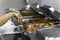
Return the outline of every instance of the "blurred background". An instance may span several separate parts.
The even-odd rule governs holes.
[[[0,13],[1,15],[2,11],[8,8],[22,9],[20,8],[24,7],[25,2],[24,1],[26,0],[0,0]],[[55,7],[55,9],[59,11],[60,13],[60,0],[29,0],[30,4],[32,1],[33,3],[36,2],[40,4],[41,6],[44,5],[49,5]]]
[[[24,0],[0,0],[0,12],[7,8],[12,8],[19,9],[23,7],[24,5]],[[29,0],[31,4],[31,2],[36,2],[40,4],[41,5],[49,5],[53,6],[58,10],[60,10],[60,0]]]

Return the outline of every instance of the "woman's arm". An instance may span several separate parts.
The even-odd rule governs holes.
[[[0,17],[0,26],[1,26],[6,23],[9,19],[15,15],[18,19],[17,21],[21,22],[22,16],[20,15],[18,14],[20,13],[10,12]]]

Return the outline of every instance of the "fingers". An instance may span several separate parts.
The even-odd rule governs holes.
[[[22,16],[19,16],[17,22],[20,24],[22,24],[22,18],[23,20]]]
[[[18,19],[17,20],[18,24],[22,24],[22,19],[23,19],[22,15],[18,15],[17,17]]]
[[[16,15],[17,21],[16,19],[17,23],[18,24],[22,24],[22,20],[23,18],[21,14],[19,13],[13,12],[9,12],[12,13],[15,17]]]
[[[21,16],[20,15],[19,22],[22,24],[23,17]]]

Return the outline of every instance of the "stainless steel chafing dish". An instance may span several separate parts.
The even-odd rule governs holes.
[[[35,18],[35,20],[34,20],[34,18],[33,19],[32,18],[30,19],[29,17],[28,20],[25,20],[26,22],[30,20],[33,20],[32,22],[34,23],[29,24],[29,23],[26,23],[26,25],[29,25],[27,26],[28,28],[27,29],[28,31],[26,31],[32,33],[32,31],[35,32],[36,31],[36,38],[38,38],[39,40],[45,40],[45,37],[60,37],[60,30],[59,30],[60,28],[59,28],[60,27],[60,20],[59,20],[60,16],[59,17],[60,13],[58,11],[54,10],[54,8],[52,10],[48,8],[53,8],[49,6],[46,6],[44,7],[44,6],[39,8],[38,10],[32,7],[31,7],[35,12],[37,12],[39,15],[43,15],[42,17],[38,17],[36,16],[37,18],[41,18],[40,20],[42,19],[42,17],[45,18],[47,17],[49,20],[52,20],[52,26],[42,27],[42,26],[40,28],[37,28],[37,30],[36,30],[36,26],[38,23],[33,22],[34,21],[37,19]],[[49,22],[46,23],[50,25]],[[40,11],[41,8],[43,11]],[[30,27],[30,30],[29,30],[29,27]],[[40,13],[42,12],[43,14]],[[25,27],[25,24],[24,27]],[[35,27],[34,26],[35,25]],[[33,30],[31,31],[31,30]],[[31,22],[31,21],[30,22]],[[46,21],[45,21],[46,22]],[[54,32],[54,33],[53,33]]]
[[[56,16],[57,15],[57,13],[59,14],[59,12],[58,12],[52,7],[51,6],[43,6],[41,7],[39,6],[40,5],[35,3],[35,4],[32,4],[31,6],[30,9],[26,10],[29,11],[30,10],[30,12],[33,11],[34,14],[37,14],[32,17],[30,16],[30,17],[26,16],[27,19],[24,19],[24,22],[23,22],[24,24],[23,25],[24,25],[24,27],[26,27],[26,25],[27,25],[28,28],[30,26],[33,27],[34,29],[37,29],[35,27],[37,27],[37,26],[41,28],[42,27],[43,28],[52,26],[51,27],[54,27],[55,25],[59,24],[59,19],[60,18],[58,14],[58,17]],[[41,26],[41,25],[44,25],[44,27]],[[38,8],[36,6],[38,6]],[[44,22],[44,20],[46,21]],[[39,22],[41,22],[40,24]],[[48,11],[45,11],[48,10]],[[28,12],[29,15],[29,12]],[[36,16],[36,15],[38,15]],[[41,20],[43,20],[41,21]],[[48,21],[48,20],[50,20]],[[50,23],[49,22],[50,21]],[[25,24],[27,24],[25,25]],[[46,25],[48,25],[46,26]],[[49,26],[49,25],[51,25]],[[26,11],[25,11],[26,12]],[[27,14],[27,13],[26,13]],[[31,13],[32,14],[32,13]],[[28,19],[28,20],[27,20]],[[24,23],[25,22],[25,23]],[[32,25],[32,26],[31,26]],[[54,25],[54,26],[53,25]],[[32,30],[33,30],[33,29]],[[30,30],[29,31],[30,31]]]
[[[56,27],[58,27],[59,24],[60,24],[60,19],[59,18],[60,18],[59,14],[60,15],[60,13],[55,10],[54,10],[54,8],[52,8],[53,10],[52,11],[50,6],[48,7],[48,6],[43,6],[41,7],[38,4],[32,4],[28,10],[23,9],[23,10],[19,10],[21,13],[23,13],[23,15],[24,17],[23,17],[23,27],[25,29],[25,31],[27,31],[28,33],[31,33],[31,34],[33,33],[36,32],[36,36],[37,36],[36,38],[38,37],[38,40],[41,37],[43,38],[41,40],[44,39],[45,36],[47,35],[48,36],[47,34],[49,34],[48,32],[46,35],[44,33],[48,31],[44,31],[46,27],[49,30],[49,28],[51,29],[52,28],[52,31],[53,29],[55,30],[54,28]],[[39,6],[37,9],[36,6]],[[43,34],[45,35],[44,37],[42,37],[43,36]],[[25,15],[25,14],[28,14],[28,15]],[[42,32],[42,29],[44,32]],[[33,15],[31,13],[33,13]],[[24,13],[26,13],[24,14]],[[49,9],[50,8],[50,9]],[[57,14],[58,13],[58,14]],[[25,15],[25,16],[24,15]],[[57,15],[57,16],[56,16]],[[15,17],[14,17],[15,18]],[[18,26],[18,25],[17,25]],[[41,35],[40,34],[41,34]],[[39,36],[38,36],[39,35]]]

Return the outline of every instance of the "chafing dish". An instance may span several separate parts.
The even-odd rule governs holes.
[[[26,32],[31,33],[31,34],[36,32],[36,37],[38,37],[39,40],[40,40],[40,38],[43,38],[41,40],[43,40],[45,36],[44,35],[45,35],[44,33],[46,33],[46,36],[49,36],[50,33],[51,36],[55,34],[53,34],[51,35],[51,32],[49,33],[49,31],[47,31],[47,30],[51,30],[54,31],[54,33],[56,33],[55,30],[60,31],[59,28],[55,28],[58,27],[59,24],[60,24],[60,20],[59,19],[60,18],[59,14],[60,15],[59,12],[57,12],[56,10],[55,11],[53,7],[50,7],[50,6],[49,7],[48,6],[42,6],[42,7],[39,6],[39,4],[32,4],[30,9],[27,10],[24,9],[19,11],[23,14],[23,21],[22,22],[23,22],[23,27],[25,29]],[[37,8],[36,6],[38,6]],[[31,13],[33,13],[32,15]],[[27,14],[26,16],[25,14]],[[56,16],[56,14],[58,15]],[[44,30],[46,30],[45,32]],[[46,30],[46,29],[48,29]],[[40,34],[42,34],[40,35]],[[50,8],[50,9],[49,8]],[[52,9],[51,8],[52,8]],[[57,14],[58,13],[58,14]],[[58,29],[58,30],[57,30]],[[37,31],[36,30],[37,30]],[[53,32],[52,32],[53,33]],[[59,32],[58,33],[59,33]],[[48,34],[48,35],[47,35]],[[58,35],[57,36],[58,36]],[[44,36],[44,37],[43,36]]]
[[[33,24],[33,27],[35,25],[35,26],[37,25],[40,26],[40,24],[45,26],[46,27],[46,24],[49,27],[50,24],[52,26],[52,25],[57,25],[57,22],[59,22],[58,20],[60,19],[56,19],[57,18],[57,16],[53,15],[53,12],[55,12],[55,10],[54,10],[55,9],[49,6],[49,7],[47,6],[45,7],[43,6],[41,7],[39,6],[39,4],[36,3],[31,5],[31,8],[27,10],[26,9],[20,10],[21,13],[24,17],[23,17],[24,22],[23,22],[23,26],[25,26],[26,27],[26,25],[30,25]],[[48,10],[48,12],[45,11]],[[52,15],[49,15],[49,14],[52,14]],[[38,6],[38,8],[36,6]],[[51,10],[50,12],[49,10]],[[27,15],[25,15],[26,13]],[[43,20],[42,22],[41,20]],[[43,13],[41,14],[41,13]],[[48,13],[50,13],[48,14]],[[53,16],[51,17],[51,16]],[[26,19],[26,18],[28,18]],[[34,22],[34,21],[36,21]],[[51,22],[49,23],[49,22]],[[25,25],[25,24],[27,24]],[[49,9],[50,8],[50,9]],[[52,10],[51,9],[52,9]],[[54,14],[55,14],[55,13]],[[56,13],[57,14],[57,13]],[[28,15],[28,16],[27,16]],[[26,17],[25,16],[26,16]],[[28,19],[28,20],[27,20]],[[38,20],[37,19],[38,19]],[[39,23],[40,22],[40,23]],[[55,23],[56,23],[56,24]],[[59,24],[59,23],[58,23]],[[27,26],[28,27],[28,26]],[[42,27],[42,26],[41,27]],[[34,29],[35,29],[35,28]]]
[[[60,26],[60,20],[59,19],[60,18],[59,15],[60,15],[60,13],[55,10],[54,10],[54,8],[52,10],[47,7],[47,8],[45,7],[45,9],[43,9],[44,7],[41,7],[42,10],[44,10],[42,11],[44,13],[40,15],[44,15],[45,16],[44,18],[46,18],[47,17],[47,20],[49,19],[52,20],[52,25],[50,26],[43,27],[42,26],[39,28],[36,27],[37,24],[39,25],[38,23],[33,22],[34,21],[37,19],[35,18],[35,20],[34,20],[34,18],[33,19],[29,19],[26,22],[28,21],[31,20],[30,22],[32,21],[33,23],[30,24],[30,23],[26,23],[26,25],[24,25],[24,28],[27,25],[27,27],[26,27],[27,29],[26,30],[27,30],[27,32],[29,32],[32,33],[32,31],[34,32],[36,32],[36,38],[38,38],[39,40],[45,40],[45,37],[60,37],[60,30],[59,30],[60,29],[59,26]],[[36,11],[35,9],[35,12],[39,13],[40,12],[40,9]],[[42,17],[39,17],[39,20],[41,20],[42,19],[43,16]],[[48,25],[50,25],[49,22],[45,21],[45,23],[47,22]],[[48,10],[48,12],[46,11],[45,10]],[[34,27],[34,25],[36,26]],[[38,18],[37,16],[36,17]],[[29,30],[30,27],[30,30]],[[49,11],[49,10],[51,10]],[[59,13],[57,14],[57,13]],[[42,18],[40,19],[40,18]],[[31,30],[33,30],[31,31]],[[34,10],[34,9],[33,9]],[[43,11],[44,11],[44,12]],[[33,20],[33,21],[32,21]],[[43,21],[44,22],[44,21]]]

